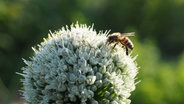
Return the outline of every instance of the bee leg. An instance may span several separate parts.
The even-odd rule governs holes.
[[[114,49],[117,44],[116,42],[112,49]]]
[[[112,41],[107,41],[106,44],[108,45],[112,43]]]
[[[107,45],[109,45],[111,43],[107,41],[106,44]]]
[[[126,51],[126,55],[128,55],[128,47],[125,47]]]

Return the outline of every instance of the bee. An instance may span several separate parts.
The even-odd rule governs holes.
[[[114,44],[113,49],[114,49],[117,44],[120,43],[122,44],[122,48],[125,48],[126,50],[126,55],[128,55],[128,49],[133,50],[134,46],[132,42],[128,37],[129,36],[134,36],[134,32],[129,32],[131,33],[121,33],[123,34],[119,33],[114,33],[108,36],[107,42],[108,46],[110,44]]]

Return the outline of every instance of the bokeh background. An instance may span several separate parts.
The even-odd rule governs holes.
[[[31,47],[43,41],[43,37],[47,37],[49,30],[53,31],[57,30],[63,26],[78,22],[90,25],[94,24],[95,31],[106,30],[111,30],[110,33],[117,32],[136,32],[135,37],[131,37],[131,39],[135,45],[135,48],[132,53],[134,56],[138,54],[137,62],[140,67],[137,81],[141,80],[136,89],[130,98],[132,100],[132,104],[184,104],[184,26],[184,0],[0,0],[0,104],[12,104],[16,102],[20,104],[20,98],[19,91],[22,87],[20,81],[21,76],[16,74],[16,72],[22,72],[21,67],[25,66],[21,58],[29,59],[33,54]]]

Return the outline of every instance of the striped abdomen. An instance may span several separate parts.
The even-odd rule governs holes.
[[[132,42],[127,36],[123,36],[123,37],[120,42],[122,42],[120,43],[132,50],[134,47],[134,46]]]

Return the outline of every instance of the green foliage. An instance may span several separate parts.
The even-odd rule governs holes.
[[[182,54],[180,58],[179,63],[178,63],[171,61],[163,61],[160,59],[158,50],[151,41],[147,41],[143,44],[138,43],[135,39],[134,41],[136,47],[133,53],[138,53],[139,55],[137,59],[138,64],[142,65],[141,66],[139,73],[139,79],[142,79],[140,84],[139,83],[135,92],[133,92],[133,95],[132,100],[133,98],[132,104],[173,104],[175,103],[180,104],[184,103],[182,96],[184,96],[183,93],[184,89],[184,70],[183,72],[184,67],[183,63],[184,59],[184,53]]]
[[[139,54],[138,61],[140,67],[139,78],[143,81],[138,85],[138,89],[133,94],[133,103],[141,104],[152,103],[183,103],[182,98],[184,90],[184,68],[183,64],[184,60],[183,50],[184,38],[184,23],[183,19],[184,3],[182,0],[120,0],[84,0],[53,0],[55,1],[47,0],[1,0],[0,3],[0,78],[2,81],[0,88],[2,88],[3,94],[0,95],[0,98],[8,99],[15,95],[8,92],[14,93],[14,90],[18,90],[21,84],[16,82],[21,78],[14,74],[23,66],[21,58],[23,57],[27,59],[32,53],[30,47],[42,41],[41,37],[45,37],[49,30],[54,30],[59,28],[64,25],[68,25],[75,21],[79,21],[79,23],[83,23],[90,24],[95,23],[95,28],[102,30],[107,30],[111,29],[111,32],[125,32],[136,31],[136,36],[132,40],[135,45],[135,49],[132,54]],[[165,59],[171,59],[171,61],[162,60]],[[7,92],[5,96],[3,97],[4,92]]]

